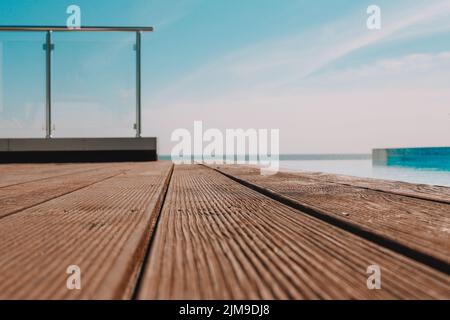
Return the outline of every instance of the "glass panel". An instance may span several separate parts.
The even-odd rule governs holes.
[[[134,126],[136,118],[136,53],[134,49],[136,38],[135,33],[118,33],[96,32],[92,33],[70,32],[54,32],[53,37],[54,49],[52,59],[52,121],[54,125],[53,137],[120,137],[135,136]]]
[[[171,134],[166,132],[166,127],[167,112],[166,103],[161,103],[161,93],[167,91],[174,77],[177,78],[178,68],[173,65],[171,57],[163,56],[158,53],[166,50],[162,48],[155,49],[156,42],[152,42],[153,34],[149,33],[142,33],[141,50],[142,59],[141,64],[141,74],[142,118],[142,135],[148,137],[155,137],[166,134]],[[171,63],[167,64],[169,60]]]
[[[45,100],[46,96],[45,85],[46,76],[45,61],[45,51],[43,47],[45,40],[45,32],[0,32],[0,137],[7,138],[45,137]]]

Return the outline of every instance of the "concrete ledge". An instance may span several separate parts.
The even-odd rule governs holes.
[[[153,161],[157,160],[157,143],[156,138],[56,138],[54,139],[0,139],[0,163],[35,163],[58,162],[110,162],[133,161]]]

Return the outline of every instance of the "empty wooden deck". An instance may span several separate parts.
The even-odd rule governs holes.
[[[450,299],[450,188],[444,188],[313,173],[282,173],[272,176],[261,176],[257,169],[247,167],[190,165],[174,166],[168,162],[143,163],[43,164],[0,165],[0,299]],[[381,290],[369,290],[367,286],[367,266],[378,265],[381,269]],[[81,274],[81,290],[68,290],[66,269],[72,265],[80,266]]]

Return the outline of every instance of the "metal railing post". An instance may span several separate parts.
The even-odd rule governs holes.
[[[52,41],[52,30],[48,30],[46,37],[46,70],[46,138],[48,139],[52,138],[52,134],[51,103],[51,63]]]
[[[141,137],[141,129],[142,131],[141,124],[141,81],[141,41],[142,31],[137,31],[136,34],[136,137]]]

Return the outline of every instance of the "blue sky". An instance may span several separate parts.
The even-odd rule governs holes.
[[[450,2],[445,0],[401,0],[395,1],[369,0],[283,0],[189,0],[185,1],[113,0],[46,0],[1,0],[0,5],[0,25],[64,25],[67,18],[66,7],[72,4],[80,5],[82,12],[82,25],[154,25],[156,32],[145,35],[143,43],[143,73],[144,135],[159,137],[160,153],[171,153],[170,133],[177,128],[192,129],[194,120],[203,120],[205,127],[224,128],[280,128],[281,151],[288,153],[317,153],[368,152],[375,147],[430,146],[450,145]],[[54,67],[55,135],[132,135],[134,75],[132,46],[134,37],[126,35],[91,35],[87,36],[57,34],[55,38]],[[43,35],[0,35],[3,47],[0,118],[0,133],[4,136],[42,135],[43,75],[43,51],[38,49]],[[366,29],[366,8],[372,4],[380,5],[382,14],[382,29],[375,31]]]

